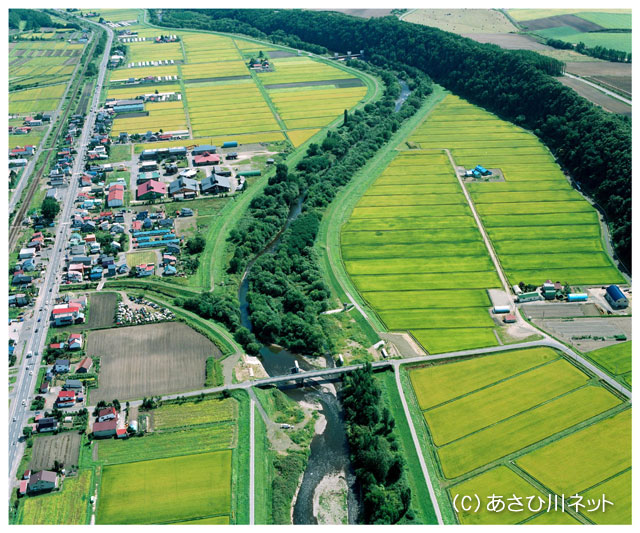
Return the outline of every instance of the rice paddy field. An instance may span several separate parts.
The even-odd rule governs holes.
[[[426,453],[433,453],[440,484],[447,489],[450,503],[468,494],[474,498],[474,510],[464,512],[458,507],[457,520],[462,524],[563,523],[631,523],[630,490],[631,445],[630,404],[597,383],[585,372],[550,348],[539,347],[408,369],[408,388],[413,391],[414,420],[428,440]],[[490,512],[485,506],[490,494],[516,495],[525,502],[528,496],[548,501],[548,492],[570,496],[578,494],[599,498],[608,487],[607,500],[615,502],[611,513],[567,512],[550,513],[528,509],[526,503],[521,511]],[[481,508],[475,511],[475,494],[480,498]]]
[[[592,360],[620,381],[631,387],[632,377],[632,350],[631,341],[627,341],[595,350],[587,353],[586,356]]]
[[[180,41],[172,43],[156,43],[152,40],[127,43],[129,51],[126,63],[173,59],[177,64],[116,69],[111,73],[107,98],[127,99],[154,92],[179,92],[184,103],[145,105],[148,116],[115,119],[111,133],[115,137],[121,132],[142,133],[149,131],[190,130],[190,137],[200,144],[210,142],[214,144],[229,140],[244,144],[290,140],[294,147],[299,146],[350,108],[361,102],[368,88],[353,74],[331,64],[300,56],[271,59],[275,72],[253,74],[246,65],[250,56],[277,49],[268,43],[258,43],[228,36],[180,30],[164,30],[140,25],[134,28],[140,37],[152,38],[164,33],[178,34]],[[125,86],[121,82],[126,79],[168,75],[177,76],[181,82]],[[264,84],[299,83],[293,88],[268,88]],[[153,147],[170,146],[165,143],[154,143]],[[308,86],[308,82],[322,84],[318,86]],[[183,146],[185,141],[178,141],[175,145]],[[144,149],[143,145],[137,145],[136,151]],[[338,85],[329,82],[337,79]]]
[[[440,151],[400,151],[356,205],[341,234],[341,251],[346,270],[363,296],[390,330],[408,330],[429,353],[435,353],[497,345],[493,321],[488,311],[490,303],[485,289],[499,286],[499,280],[477,227],[446,155]]]
[[[187,130],[187,122],[182,101],[176,101],[170,102],[145,103],[145,110],[149,113],[145,116],[140,116],[114,119],[111,134],[116,137],[120,132],[124,131],[130,134],[135,133],[144,133],[149,130],[154,131],[162,130],[169,131]]]
[[[186,86],[186,96],[193,133],[194,137],[253,133],[265,131],[276,131],[281,129],[270,108],[253,80],[241,80],[227,83],[201,84],[190,84]]]
[[[500,169],[506,181],[476,181],[466,185],[510,283],[515,284],[521,282],[539,284],[548,279],[579,285],[599,285],[607,283],[623,283],[624,279],[612,263],[603,246],[597,212],[570,184],[549,152],[534,135],[489,113],[453,95],[448,95],[434,110],[410,138],[424,149],[449,148],[457,166],[472,168],[479,164],[490,169]]]
[[[15,43],[10,43],[9,58],[9,84],[10,88],[17,85],[52,84],[63,84],[68,82],[81,56],[84,44],[71,44],[64,40],[59,41],[35,40],[33,41],[19,41]],[[52,102],[44,100],[44,104],[39,104],[37,97],[33,99],[33,105],[39,107],[46,106],[42,110],[47,111],[54,110],[60,97],[52,96],[46,99],[56,99],[56,105],[51,107]],[[19,112],[32,112],[28,110]],[[10,112],[14,112],[10,107]]]
[[[180,42],[159,43],[152,41],[139,41],[127,43],[128,50],[127,62],[150,61],[167,60],[182,61],[184,58],[182,50],[182,46]]]
[[[312,86],[270,90],[268,94],[288,129],[321,127],[327,124],[343,113],[344,109],[349,109],[361,101],[367,91],[366,87],[338,88],[331,86]]]
[[[66,82],[61,84],[51,85],[44,87],[15,91],[9,93],[9,113],[13,115],[22,115],[33,114],[41,112],[54,111],[58,106],[66,88]]]
[[[245,523],[245,492],[248,488],[248,473],[244,458],[248,444],[248,403],[243,396],[223,399],[207,398],[200,400],[165,404],[147,413],[141,412],[138,417],[147,417],[148,425],[154,431],[141,438],[131,438],[124,441],[112,439],[101,440],[94,445],[93,460],[102,467],[96,523],[101,524],[162,524],[187,522],[200,523]]]
[[[270,61],[274,72],[262,72],[258,74],[261,81],[264,85],[287,83],[294,83],[315,81],[356,78],[352,74],[327,64],[316,61],[308,57],[300,56],[295,57],[277,58]]]
[[[231,450],[221,451],[105,467],[102,477],[101,492],[101,503],[98,509],[97,524],[150,524],[167,523],[216,515],[229,516],[231,501]]]

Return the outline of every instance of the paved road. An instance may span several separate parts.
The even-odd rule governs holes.
[[[584,78],[570,74],[565,72],[564,76],[577,80],[598,90],[630,106],[632,105],[632,101],[624,97],[597,84],[584,79]]]
[[[96,89],[89,113],[85,121],[80,139],[70,185],[63,192],[59,222],[56,231],[55,242],[49,260],[49,264],[34,305],[33,316],[33,332],[27,327],[22,329],[28,334],[23,353],[30,351],[38,355],[29,359],[23,357],[17,380],[14,387],[15,396],[10,409],[9,436],[9,495],[15,482],[15,476],[24,448],[24,442],[20,442],[23,427],[30,415],[30,401],[37,379],[37,372],[33,371],[39,368],[46,338],[49,317],[52,309],[61,277],[69,225],[66,223],[70,218],[78,188],[78,177],[84,165],[84,158],[89,138],[92,133],[101,89],[105,76],[114,31],[105,27],[108,37],[104,54],[100,67]]]
[[[419,459],[422,472],[427,485],[431,501],[433,505],[437,520],[439,525],[443,525],[443,521],[439,505],[426,464],[409,409],[406,400],[400,379],[400,373],[399,364],[403,361],[399,361],[393,365],[398,392],[400,396],[403,408],[411,433],[414,446]]]
[[[249,492],[249,510],[250,514],[249,521],[249,525],[255,525],[255,401],[252,396],[250,399],[250,469]]]

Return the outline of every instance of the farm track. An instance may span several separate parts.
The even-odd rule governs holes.
[[[63,129],[66,125],[67,118],[71,110],[71,104],[77,95],[82,85],[79,81],[78,82],[64,112],[51,143],[52,149],[50,149],[38,172],[32,179],[29,188],[17,214],[14,218],[14,223],[10,226],[9,235],[9,253],[16,245],[22,229],[22,221],[29,208],[32,199],[40,183],[44,171],[47,166],[52,153],[60,135]],[[87,60],[78,76],[77,80],[81,81],[93,56],[98,40],[96,36],[93,45],[87,56]],[[75,179],[72,175],[71,179]]]

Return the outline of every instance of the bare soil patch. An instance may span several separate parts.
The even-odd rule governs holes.
[[[348,523],[347,496],[347,481],[343,470],[339,472],[327,475],[321,480],[315,490],[313,498],[313,511],[319,525],[325,524],[340,525]]]
[[[66,469],[76,468],[78,464],[79,452],[81,441],[81,435],[76,431],[68,431],[54,435],[41,436],[34,438],[32,457],[28,467],[33,471],[48,470],[52,469],[54,465],[54,461],[58,461],[62,463]]]
[[[112,326],[114,323],[114,318],[117,301],[117,294],[112,292],[101,292],[99,293],[92,293],[89,297],[89,319],[86,325],[87,328],[103,328]]]
[[[330,9],[333,11],[340,12],[349,15],[364,18],[371,18],[382,17],[387,16],[391,14],[392,9]]]
[[[527,35],[504,33],[475,33],[464,33],[463,36],[474,40],[481,43],[488,43],[497,45],[504,49],[513,50],[531,50],[535,51],[548,50],[554,49],[537,41],[532,37]]]
[[[284,50],[274,50],[276,51],[271,51],[267,52],[267,55],[272,59],[276,58],[295,57],[296,55],[295,53]]]
[[[492,9],[417,9],[403,17],[403,21],[440,28],[442,30],[460,34],[468,32],[479,33],[506,33],[519,30],[502,12]]]
[[[616,89],[625,93],[630,97],[632,94],[632,81],[631,77],[607,76],[595,76],[590,78],[597,83],[599,83],[607,87],[612,89]]]
[[[630,317],[619,318],[581,318],[558,320],[535,320],[536,325],[550,332],[561,340],[574,346],[584,353],[620,342],[610,337],[622,334],[626,335],[627,339],[631,339],[632,322]],[[604,339],[598,340],[589,337],[604,337]]]
[[[593,61],[578,62],[566,62],[566,71],[573,74],[583,76],[597,76],[601,75],[614,76],[626,76],[631,77],[632,71],[632,65],[629,63],[617,63],[605,61]]]
[[[519,22],[522,26],[530,30],[539,30],[564,26],[569,26],[574,28],[581,32],[597,31],[603,29],[602,27],[594,23],[581,18],[575,15],[559,15],[555,16]]]
[[[586,84],[579,80],[563,76],[556,79],[565,85],[573,89],[580,95],[592,102],[600,106],[607,111],[622,114],[631,117],[631,107],[625,103],[604,93],[593,87]]]
[[[128,327],[90,332],[87,339],[87,353],[101,357],[101,365],[99,379],[99,388],[91,392],[91,402],[95,403],[101,400],[107,401],[117,398],[121,401],[151,396],[190,391],[203,387],[205,379],[205,363],[207,358],[211,356],[218,358],[222,355],[217,346],[208,339],[185,324],[178,322],[174,322],[169,325],[165,323]]]

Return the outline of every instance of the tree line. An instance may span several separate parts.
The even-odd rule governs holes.
[[[609,113],[588,101],[529,62],[520,55],[434,28],[407,23],[392,17],[361,19],[333,12],[293,10],[222,10],[182,10],[195,18],[201,15],[208,20],[235,20],[238,25],[247,26],[267,34],[280,30],[306,41],[335,51],[364,50],[368,56],[377,55],[396,65],[406,65],[419,69],[456,94],[504,118],[532,131],[550,148],[560,165],[604,210],[610,223],[613,246],[619,258],[627,267],[631,268],[631,122],[627,117]]]
[[[627,62],[631,63],[632,56],[631,52],[626,52],[614,49],[607,48],[599,45],[594,47],[588,47],[582,42],[574,44],[561,40],[551,38],[546,40],[546,44],[557,49],[574,50],[579,53],[600,59],[615,62]]]
[[[381,407],[381,392],[374,378],[371,365],[367,363],[363,368],[345,374],[343,382],[342,399],[345,416],[346,433],[350,451],[350,458],[362,491],[363,511],[363,521],[367,524],[395,524],[408,512],[411,500],[411,490],[408,485],[405,472],[406,464],[401,454],[394,431],[395,423],[387,407]]]
[[[352,113],[347,112],[341,125],[329,131],[321,144],[312,143],[294,170],[280,163],[261,195],[254,198],[238,224],[229,234],[234,251],[229,267],[230,274],[243,272],[252,258],[285,227],[291,206],[300,201],[302,213],[283,231],[279,245],[273,253],[265,253],[257,258],[249,271],[247,301],[253,332],[240,328],[235,339],[250,351],[260,348],[256,340],[266,344],[277,343],[297,353],[319,355],[325,351],[325,336],[317,316],[327,309],[330,292],[325,284],[314,245],[323,213],[338,191],[390,138],[400,125],[420,108],[423,98],[432,91],[430,79],[416,70],[398,74],[407,80],[412,92],[397,114],[394,110],[400,88],[395,75],[380,67],[353,60],[350,64],[373,71],[384,80],[386,89],[380,100]]]

